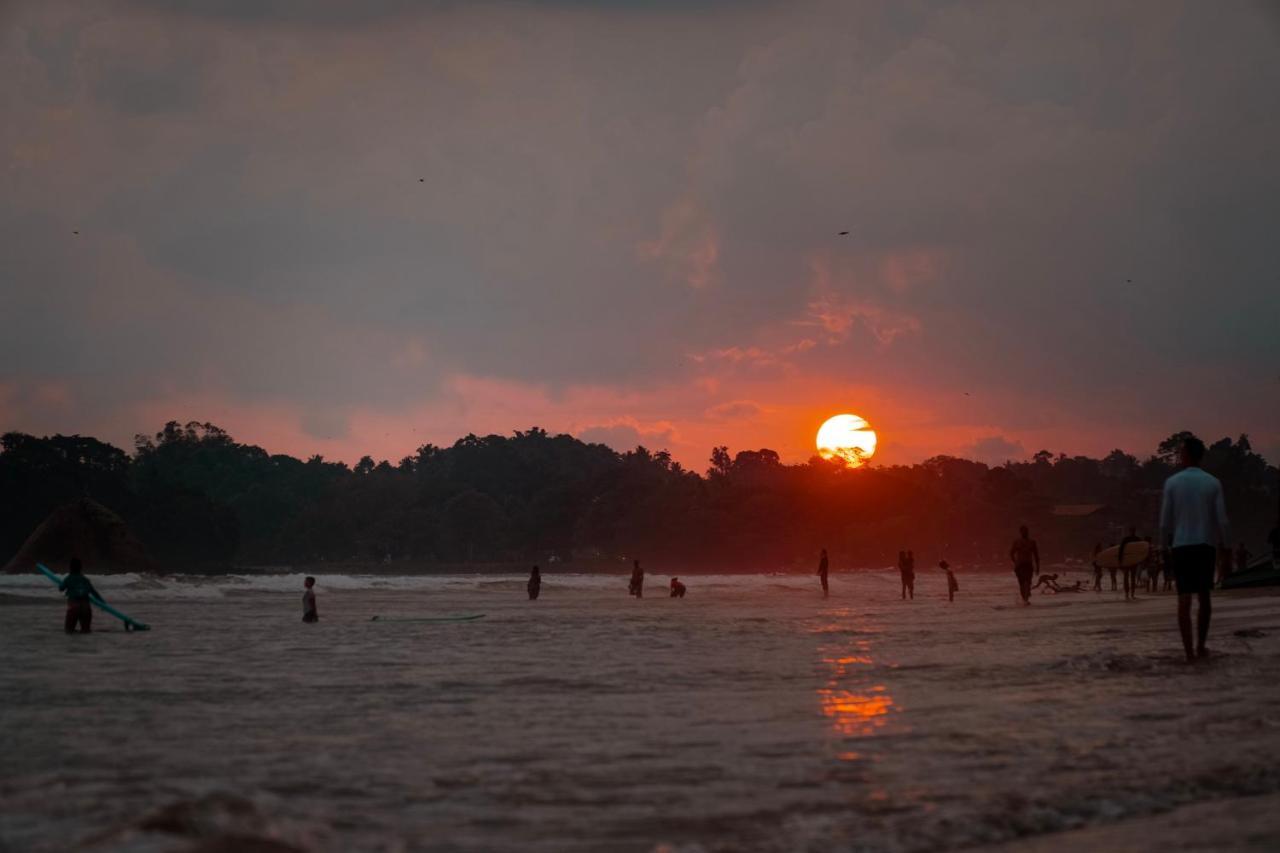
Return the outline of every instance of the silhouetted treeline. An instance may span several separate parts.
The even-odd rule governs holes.
[[[834,568],[890,564],[898,548],[913,547],[919,559],[999,560],[1019,523],[1030,523],[1049,557],[1080,556],[1130,523],[1153,535],[1161,485],[1172,470],[1179,432],[1143,461],[1117,450],[1101,460],[1040,452],[1031,460],[996,467],[944,455],[916,465],[845,470],[815,457],[806,464],[783,465],[775,452],[714,450],[705,474],[684,469],[666,453],[639,448],[625,453],[535,428],[508,436],[466,436],[447,448],[426,445],[394,464],[365,457],[352,467],[315,456],[305,461],[239,443],[213,424],[171,422],[152,437],[139,436],[133,455],[90,437],[7,434],[0,440],[0,549],[6,559],[54,508],[86,495],[119,513],[165,567],[177,571],[204,565],[297,563],[324,560],[411,560],[422,564],[554,560],[584,569],[638,555],[654,570],[811,569],[820,546],[830,550]],[[1223,480],[1235,530],[1256,549],[1276,516],[1276,470],[1251,450],[1247,436],[1212,443],[1204,466]]]

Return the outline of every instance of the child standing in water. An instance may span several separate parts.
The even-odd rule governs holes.
[[[59,590],[65,593],[67,600],[67,606],[64,624],[66,633],[73,634],[78,623],[81,633],[91,633],[92,611],[91,600],[95,597],[102,600],[100,595],[89,580],[82,572],[82,564],[79,558],[74,557],[70,560],[69,573],[59,584]]]
[[[303,597],[304,612],[301,620],[305,623],[313,623],[318,621],[318,613],[314,588],[315,582],[315,577],[309,576],[305,578],[304,585],[305,589]]]
[[[529,600],[535,600],[539,597],[541,582],[540,568],[536,564],[532,569],[527,585],[528,596]]]
[[[670,584],[670,597],[677,598],[684,598],[687,590],[685,585],[679,581],[678,577],[672,577]]]
[[[947,580],[949,601],[953,602],[955,593],[959,590],[958,582],[946,559],[939,562],[939,567],[943,569],[946,574]]]

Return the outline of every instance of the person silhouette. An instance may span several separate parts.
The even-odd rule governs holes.
[[[1163,487],[1160,516],[1161,544],[1170,549],[1167,563],[1172,565],[1178,597],[1178,623],[1187,662],[1208,656],[1207,639],[1211,617],[1211,591],[1213,586],[1217,549],[1229,544],[1229,528],[1221,481],[1199,468],[1205,452],[1204,442],[1192,436],[1183,441],[1179,452],[1182,469],[1168,478]],[[1193,647],[1190,612],[1193,597],[1199,599],[1196,642]]]
[[[829,569],[829,564],[828,555],[826,549],[822,547],[819,561],[817,575],[819,576],[824,598],[828,597],[829,593],[828,577]]]
[[[1024,525],[1019,528],[1020,537],[1013,542],[1009,554],[1010,558],[1014,565],[1014,571],[1018,584],[1020,596],[1024,605],[1030,605],[1031,582],[1034,574],[1039,574],[1040,558],[1037,544],[1029,535],[1029,528]]]
[[[77,557],[71,557],[68,573],[59,584],[59,590],[65,593],[67,605],[64,621],[64,629],[67,634],[74,633],[78,624],[81,633],[91,633],[91,628],[93,613],[91,604],[94,598],[103,599],[91,582],[84,574],[81,560]]]
[[[643,598],[644,573],[640,565],[640,561],[635,559],[629,585],[629,593],[638,598]]]
[[[305,623],[314,623],[318,621],[318,613],[315,593],[314,588],[316,581],[314,577],[309,576],[304,579],[304,587],[305,589],[303,598],[304,610],[302,621]]]
[[[533,565],[527,585],[527,591],[529,600],[535,600],[539,598],[541,583],[541,575],[539,566]]]
[[[675,598],[684,598],[687,590],[685,584],[681,583],[677,577],[672,577],[670,583],[670,597]]]

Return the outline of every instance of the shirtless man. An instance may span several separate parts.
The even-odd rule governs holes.
[[[1013,542],[1009,554],[1010,558],[1014,565],[1014,572],[1018,582],[1020,596],[1025,606],[1030,604],[1031,582],[1034,574],[1039,574],[1040,568],[1040,558],[1036,541],[1030,538],[1028,527],[1024,525],[1019,528],[1020,537]]]

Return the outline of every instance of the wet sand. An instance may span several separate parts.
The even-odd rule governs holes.
[[[280,575],[179,579],[104,577],[100,586],[121,609],[156,626],[148,634],[126,634],[99,613],[100,635],[68,638],[59,632],[61,605],[38,578],[2,579],[0,595],[48,596],[48,606],[0,606],[5,652],[0,658],[0,850],[164,851],[282,845],[305,850],[777,851],[995,849],[1275,849],[1275,821],[1264,807],[1280,790],[1280,600],[1270,591],[1216,596],[1212,661],[1191,667],[1181,662],[1172,595],[1145,596],[1131,604],[1112,592],[1036,597],[1032,608],[1016,605],[1012,576],[962,575],[959,599],[948,605],[942,575],[921,574],[915,602],[900,601],[896,577],[882,572],[832,576],[832,598],[821,600],[814,577],[750,575],[690,577],[687,600],[665,598],[665,576],[650,576],[643,602],[626,596],[626,577],[549,575],[538,603],[525,600],[522,577],[320,577],[320,625],[300,625],[301,577]],[[486,619],[455,624],[369,622],[372,615],[425,616],[477,612]]]

